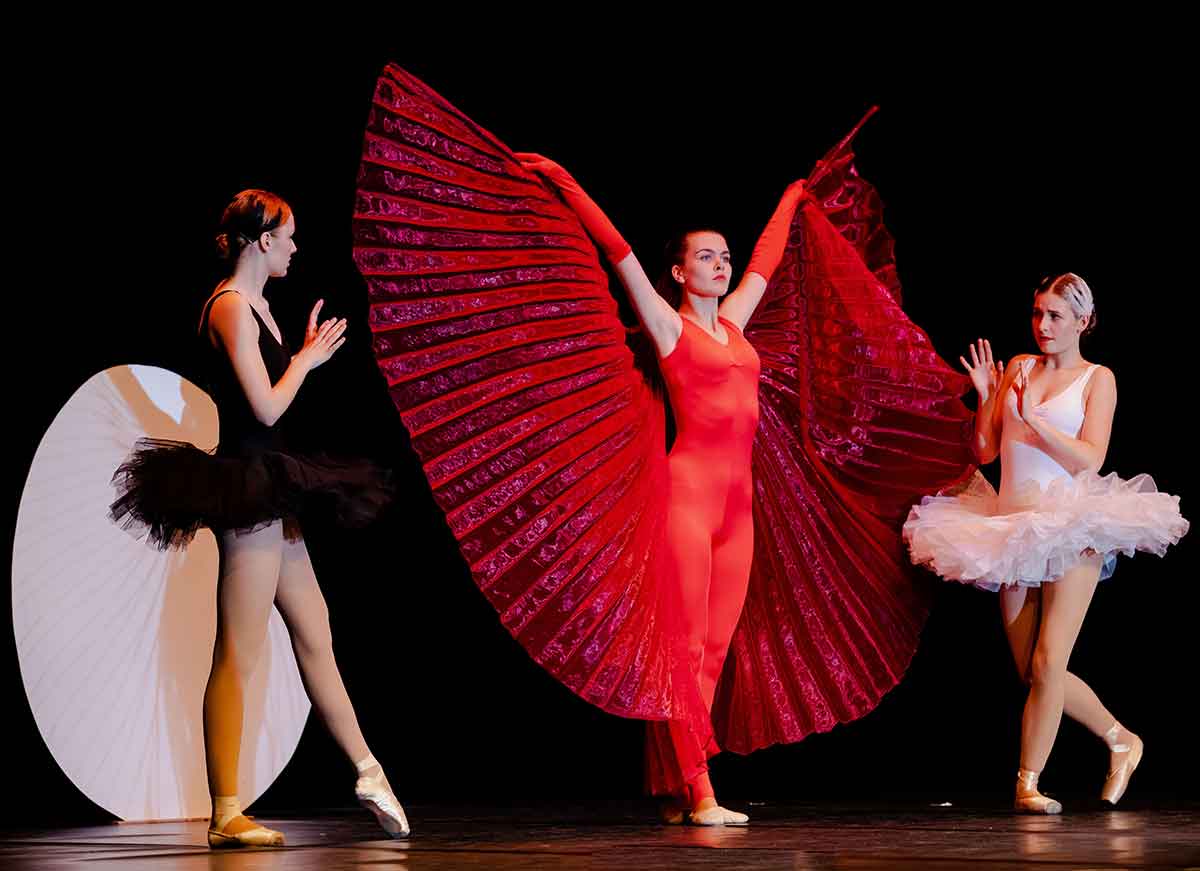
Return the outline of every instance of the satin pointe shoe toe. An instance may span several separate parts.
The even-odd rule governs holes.
[[[214,849],[245,847],[249,846],[258,847],[281,847],[285,845],[285,839],[283,833],[258,825],[252,828],[237,832],[229,833],[217,828],[210,826],[207,832],[208,845]]]
[[[402,807],[391,789],[380,766],[378,773],[372,776],[360,776],[356,784],[355,793],[360,804],[374,815],[383,829],[393,838],[404,838],[410,835],[410,827]],[[357,764],[360,772],[378,766],[373,756]]]

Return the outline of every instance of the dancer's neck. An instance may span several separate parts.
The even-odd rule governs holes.
[[[717,297],[696,295],[685,291],[685,298],[679,310],[679,314],[690,319],[711,333],[716,333],[718,329],[718,318],[719,302]]]
[[[1043,368],[1047,370],[1068,370],[1082,367],[1085,363],[1078,346],[1059,352],[1042,354],[1041,359]]]

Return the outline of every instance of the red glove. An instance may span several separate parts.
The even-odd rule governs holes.
[[[569,207],[574,211],[589,234],[612,264],[618,263],[631,253],[631,247],[623,238],[609,219],[569,173],[555,162],[539,155],[530,153],[517,153],[516,156],[526,170],[540,175],[556,187]]]
[[[801,179],[790,184],[756,244],[745,271],[758,273],[769,281],[782,258],[786,245],[793,216],[799,204],[807,195],[805,188],[805,180]]]

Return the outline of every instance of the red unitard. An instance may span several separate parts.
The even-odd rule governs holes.
[[[661,362],[677,427],[677,436],[668,458],[669,482],[666,546],[670,563],[680,588],[690,662],[706,706],[711,710],[716,684],[744,603],[753,555],[751,451],[758,420],[759,356],[733,323],[721,317],[728,342],[724,345],[686,318],[677,346]],[[707,755],[717,747],[702,748],[692,733],[675,723],[651,722],[648,743],[648,769],[652,788],[687,782],[696,799],[712,794],[705,775]],[[662,743],[669,734],[670,753]]]
[[[716,686],[746,599],[754,548],[752,454],[758,418],[759,356],[735,324],[721,317],[727,340],[722,343],[682,315],[682,332],[676,345],[660,362],[677,425],[676,440],[669,455],[664,570],[678,595],[690,669],[706,709],[711,713]],[[707,758],[720,750],[713,739],[703,739],[684,722],[675,719],[650,723],[647,744],[647,782],[653,793],[687,793],[692,804],[713,794],[707,775]],[[632,249],[595,202],[561,166],[539,155],[520,155],[525,166],[552,181],[612,263],[620,263]],[[805,195],[802,180],[789,186],[756,245],[746,269],[768,281],[782,258],[794,212]]]

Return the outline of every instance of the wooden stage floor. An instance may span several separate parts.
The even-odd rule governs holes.
[[[385,840],[371,818],[361,811],[324,811],[307,816],[259,818],[267,825],[284,830],[289,846],[279,849],[209,851],[203,822],[116,825],[0,832],[0,869],[165,869],[480,869],[611,868],[627,871],[686,868],[725,869],[969,869],[995,871],[1013,868],[1200,868],[1200,805],[1138,806],[1117,810],[1086,808],[1055,817],[1018,816],[998,806],[965,808],[912,805],[751,805],[752,825],[746,828],[667,827],[647,821],[653,806],[633,802],[510,808],[471,808],[415,805],[407,809],[415,834],[408,840]]]

